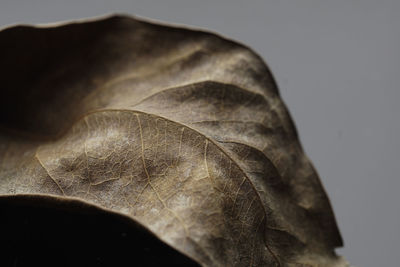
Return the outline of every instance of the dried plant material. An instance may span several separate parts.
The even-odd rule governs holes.
[[[102,208],[107,212],[121,214],[149,230],[158,239],[203,266],[346,266],[345,261],[334,253],[334,248],[341,246],[342,242],[328,198],[313,167],[303,152],[291,119],[279,95],[273,77],[261,59],[249,48],[211,33],[156,24],[123,16],[113,16],[105,19],[48,27],[16,26],[0,31],[1,85],[0,194],[7,200],[33,197],[38,201],[59,203],[73,200]]]

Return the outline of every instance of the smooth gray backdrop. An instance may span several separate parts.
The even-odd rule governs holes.
[[[159,20],[195,26],[215,31],[249,45],[264,58],[276,77],[281,93],[296,123],[304,148],[316,167],[331,200],[346,247],[337,250],[354,265],[360,267],[399,266],[400,240],[400,198],[397,193],[400,187],[400,108],[398,104],[400,98],[400,0],[357,1],[353,0],[266,0],[252,1],[162,0],[158,1],[98,0],[29,0],[25,1],[11,0],[0,0],[0,26],[17,23],[42,23],[96,16],[115,12],[137,15]]]

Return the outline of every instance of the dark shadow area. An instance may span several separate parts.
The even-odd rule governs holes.
[[[143,227],[126,217],[108,212],[78,201],[63,200],[47,197],[17,196],[19,197],[0,197],[0,240],[3,246],[0,259],[0,266],[200,266],[195,262],[164,243]]]

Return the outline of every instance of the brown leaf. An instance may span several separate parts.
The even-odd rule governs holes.
[[[261,59],[247,47],[211,33],[156,24],[124,16],[113,16],[104,19],[49,27],[15,26],[0,31],[1,78],[0,122],[3,128],[0,137],[0,193],[11,203],[20,197],[34,197],[39,202],[56,203],[73,200],[101,208],[109,213],[123,214],[149,231],[160,240],[203,266],[347,266],[333,251],[343,244],[327,196],[313,167],[303,152],[291,119],[279,95],[273,77]]]

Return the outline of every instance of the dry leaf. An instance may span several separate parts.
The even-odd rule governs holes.
[[[75,210],[83,201],[85,213],[94,206],[109,214],[123,215],[136,225],[137,231],[160,247],[170,248],[186,260],[206,266],[346,266],[345,261],[334,253],[334,248],[343,245],[330,204],[317,175],[301,148],[296,131],[271,74],[259,56],[247,47],[211,33],[156,24],[124,16],[113,16],[104,19],[47,27],[17,26],[0,31],[1,77],[0,191],[3,207],[48,206],[56,210],[59,205]]]

